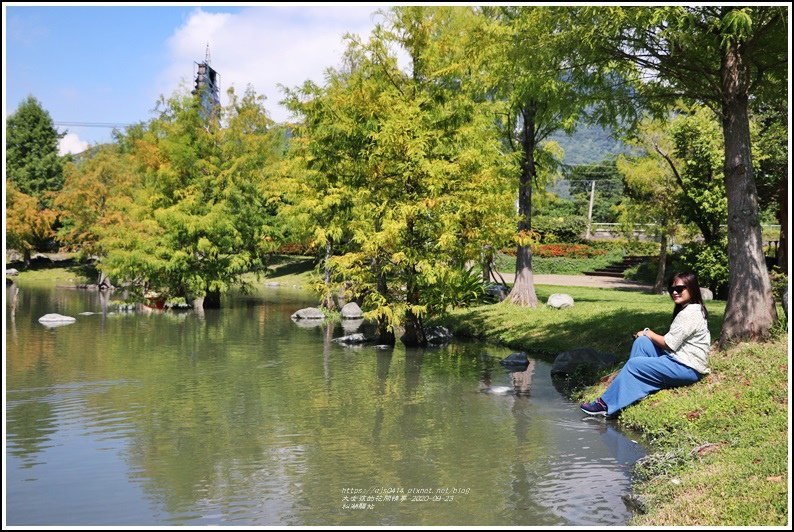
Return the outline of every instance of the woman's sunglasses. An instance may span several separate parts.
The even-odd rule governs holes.
[[[668,291],[671,295],[675,293],[676,294],[681,294],[685,289],[686,291],[686,286],[684,285],[678,285],[674,286],[671,286],[668,290]]]

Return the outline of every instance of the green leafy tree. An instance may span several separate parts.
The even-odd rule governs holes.
[[[678,114],[670,121],[669,133],[673,150],[673,158],[658,145],[654,148],[668,163],[683,194],[683,198],[679,211],[683,221],[694,223],[699,229],[708,247],[722,238],[724,231],[722,227],[727,221],[727,201],[722,171],[723,143],[719,125],[710,111],[706,107],[699,106]]]
[[[302,121],[296,125],[290,148],[286,174],[293,177],[295,201],[283,210],[286,215],[299,222],[294,225],[305,227],[304,232],[314,248],[321,250],[323,270],[322,305],[327,308],[334,308],[331,274],[331,260],[334,254],[346,252],[352,237],[351,224],[355,199],[352,191],[363,183],[367,162],[359,157],[360,150],[367,144],[372,128],[372,109],[368,102],[357,99],[351,89],[351,72],[328,70],[326,86],[319,86],[309,80],[296,90],[285,89],[287,96],[285,103]],[[347,56],[348,68],[353,68],[351,54]]]
[[[22,253],[25,266],[29,265],[32,252],[54,235],[53,227],[56,220],[56,211],[46,208],[41,208],[37,199],[33,196],[26,194],[18,189],[13,181],[6,180],[6,203],[5,207],[6,227],[6,244],[10,249],[14,249]]]
[[[647,120],[641,124],[634,142],[644,152],[639,157],[622,159],[622,170],[632,191],[629,202],[636,201],[624,211],[624,219],[639,209],[645,214],[657,218],[662,240],[666,240],[663,234],[674,235],[674,225],[679,221],[696,226],[704,243],[686,251],[690,259],[686,261],[698,275],[702,285],[716,292],[723,292],[728,278],[721,273],[728,270],[725,248],[727,201],[721,172],[723,147],[719,125],[710,111],[701,105],[690,108],[676,107],[669,119],[660,122]],[[664,281],[661,252],[657,286],[661,289]],[[652,170],[658,163],[665,167],[661,174]],[[697,261],[691,257],[699,257],[708,253],[708,259]],[[725,264],[717,264],[718,258],[725,258]],[[656,190],[655,194],[647,195],[650,190]],[[713,264],[714,272],[707,271]]]
[[[63,168],[62,159],[58,153],[58,142],[66,133],[58,133],[49,114],[33,96],[28,96],[6,122],[6,167],[7,177],[20,192],[37,198],[42,207],[49,207],[52,199],[44,193],[59,190],[63,187]]]
[[[636,93],[648,106],[661,105],[682,98],[704,104],[715,112],[721,123],[724,142],[723,171],[728,202],[728,258],[730,266],[730,287],[726,314],[721,333],[721,343],[747,338],[765,337],[776,320],[776,313],[762,246],[758,196],[751,148],[750,113],[754,95],[761,102],[780,101],[784,90],[788,60],[788,10],[782,6],[671,6],[667,7],[590,7],[573,10],[574,22],[582,30],[581,41],[592,44],[603,65],[614,65],[616,61],[625,65],[625,79],[634,80]]]
[[[532,272],[532,244],[538,240],[532,229],[533,188],[544,190],[554,172],[557,159],[549,154],[549,145],[544,142],[555,132],[573,130],[578,118],[583,115],[588,103],[588,92],[574,80],[578,79],[574,73],[576,44],[564,23],[561,8],[522,6],[482,7],[482,25],[469,36],[469,49],[475,77],[504,108],[500,121],[507,151],[518,163],[517,180],[519,220],[516,237],[516,280],[508,300],[518,305],[535,307],[537,303]]]
[[[142,183],[120,207],[122,222],[105,229],[98,244],[108,253],[101,266],[111,278],[129,281],[144,291],[153,291],[163,296],[187,297],[197,308],[219,305],[219,295],[240,281],[241,274],[264,267],[268,254],[277,248],[279,233],[276,215],[282,198],[277,186],[270,182],[280,155],[281,140],[276,137],[259,97],[249,89],[240,98],[230,89],[228,106],[213,116],[202,115],[198,98],[178,95],[160,102],[160,115],[147,126],[140,139],[135,141],[132,156],[141,167]]]
[[[54,206],[58,210],[62,223],[58,233],[58,239],[64,246],[78,250],[85,256],[100,256],[104,254],[98,245],[101,229],[118,222],[118,211],[115,207],[117,198],[128,195],[137,183],[138,174],[134,171],[135,161],[127,154],[121,153],[117,144],[108,144],[99,147],[95,153],[78,164],[69,161],[65,166],[65,185],[54,199]]]
[[[452,57],[441,52],[462,11],[446,8],[395,8],[387,14],[387,27],[377,28],[367,43],[351,36],[344,71],[328,73],[328,82],[323,88],[308,84],[293,94],[292,105],[302,116],[298,154],[309,171],[301,179],[309,206],[325,226],[319,230],[347,243],[340,253],[326,260],[333,281],[348,288],[352,296],[362,298],[369,315],[377,319],[386,335],[400,325],[406,328],[401,341],[409,345],[425,345],[424,321],[466,297],[452,292],[467,284],[459,274],[469,260],[476,260],[491,236],[487,231],[501,215],[509,221],[510,203],[504,191],[500,152],[488,103],[472,99],[466,91],[459,90],[461,75]],[[403,45],[411,59],[411,72],[402,72],[390,47]]]
[[[669,136],[665,128],[666,123],[648,119],[642,123],[633,138],[627,142],[637,150],[636,154],[618,156],[616,167],[623,177],[626,196],[619,208],[619,220],[628,230],[632,230],[638,223],[652,228],[652,234],[660,241],[657,274],[653,289],[657,294],[666,290],[666,278],[667,250],[670,238],[675,236],[679,220],[678,212],[684,196],[680,188],[671,164],[659,153],[671,153],[672,148]]]

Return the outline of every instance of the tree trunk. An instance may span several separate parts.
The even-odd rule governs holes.
[[[221,308],[221,292],[218,290],[211,291],[205,287],[206,292],[199,296],[191,294],[185,294],[184,290],[180,290],[178,293],[184,294],[188,304],[191,304],[196,312],[203,318],[205,309],[212,308]]]
[[[409,309],[406,313],[405,330],[404,335],[400,338],[404,345],[411,347],[423,347],[427,345],[427,341],[423,325],[421,318]],[[406,296],[406,301],[409,306],[420,304],[420,297],[415,280],[415,272],[412,272],[406,284],[407,293]]]
[[[405,332],[400,339],[403,344],[408,347],[425,347],[427,344],[427,339],[423,328],[421,319],[413,314],[410,310],[406,314]]]
[[[114,288],[110,279],[105,272],[100,270],[98,274],[97,281],[97,285],[100,290],[110,290]]]
[[[205,296],[200,296],[193,299],[192,304],[195,312],[200,319],[204,319],[205,315],[204,310],[204,302]]]
[[[481,257],[482,257],[481,264],[482,273],[482,277],[483,283],[487,284],[491,283],[492,273],[492,268],[494,260],[493,257],[493,251],[491,246],[484,246]]]
[[[721,69],[723,102],[722,109],[722,123],[725,146],[725,160],[724,169],[728,208],[728,255],[730,278],[728,300],[720,340],[723,346],[736,340],[762,338],[767,336],[777,317],[768,273],[764,255],[756,185],[752,167],[748,107],[748,73],[739,48],[735,43],[724,52]]]
[[[518,246],[517,253],[517,261],[515,283],[508,297],[511,303],[521,306],[534,308],[537,307],[538,302],[534,286],[533,274],[531,264],[531,248],[528,246]]]
[[[531,230],[531,207],[532,185],[535,174],[534,151],[534,110],[531,106],[527,106],[521,110],[523,119],[521,175],[519,185],[518,207],[520,219],[518,225],[518,233]],[[516,257],[516,273],[514,285],[508,297],[510,302],[520,306],[536,307],[538,302],[534,286],[531,261],[532,253],[530,246],[518,245]]]
[[[668,235],[666,231],[664,231],[661,237],[657,276],[654,284],[653,291],[655,293],[662,293],[665,291],[665,287],[666,261],[667,255]]]
[[[336,308],[330,288],[331,274],[329,263],[332,256],[333,248],[332,240],[329,236],[326,241],[326,245],[324,263],[324,276],[325,294],[320,304],[322,308],[332,310]]]
[[[384,301],[388,301],[388,281],[378,258],[372,259],[372,270],[377,280],[376,289],[378,293]],[[377,321],[375,335],[377,344],[389,345],[393,346],[396,342],[396,338],[393,330],[389,330],[387,321],[382,318]],[[379,220],[376,221],[378,230],[380,229]]]
[[[788,213],[788,179],[781,179],[778,192],[778,201],[779,205],[778,216],[778,221],[780,225],[780,232],[776,263],[782,272],[788,275],[787,250],[787,233],[788,227],[787,223]]]

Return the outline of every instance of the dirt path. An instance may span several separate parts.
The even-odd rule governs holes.
[[[651,292],[653,285],[639,282],[616,278],[595,276],[577,275],[535,274],[533,277],[535,284],[544,285],[575,286],[629,290],[643,292]],[[507,283],[514,283],[514,274],[508,273],[500,273]]]

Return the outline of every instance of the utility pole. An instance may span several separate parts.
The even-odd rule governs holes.
[[[595,180],[591,180],[591,188],[589,204],[588,213],[588,220],[586,234],[586,238],[588,241],[591,237],[592,212],[594,200]]]

